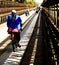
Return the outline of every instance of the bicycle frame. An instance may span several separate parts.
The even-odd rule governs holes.
[[[11,35],[11,40],[14,41],[15,39],[15,37],[13,36],[15,36],[13,32]]]

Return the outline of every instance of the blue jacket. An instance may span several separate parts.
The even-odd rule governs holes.
[[[16,17],[14,23],[12,23],[12,14],[8,16],[7,22],[7,26],[14,29],[16,28],[21,31],[22,31],[22,21],[19,15],[16,14]]]

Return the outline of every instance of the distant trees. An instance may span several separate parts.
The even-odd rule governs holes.
[[[18,2],[27,4],[31,4],[31,5],[35,6],[39,5],[34,1],[36,0],[8,0],[11,1]]]
[[[25,0],[15,0],[21,3],[24,3]]]
[[[34,7],[39,5],[38,4],[38,3],[35,2],[35,0],[25,0],[24,3],[33,5]]]
[[[21,3],[24,3],[25,0],[20,0]]]
[[[8,0],[10,1],[19,2],[23,3],[25,1],[23,0]]]

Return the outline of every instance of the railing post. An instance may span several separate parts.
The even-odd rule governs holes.
[[[54,24],[56,24],[55,12],[55,4],[54,7]]]
[[[58,4],[57,5],[57,29],[59,26],[59,15]]]

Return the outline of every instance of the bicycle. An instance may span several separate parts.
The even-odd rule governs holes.
[[[18,29],[14,29],[10,28],[7,30],[9,30],[9,34],[11,34],[12,45],[14,53],[16,51],[17,47],[22,47],[19,45],[20,35],[20,31]]]

